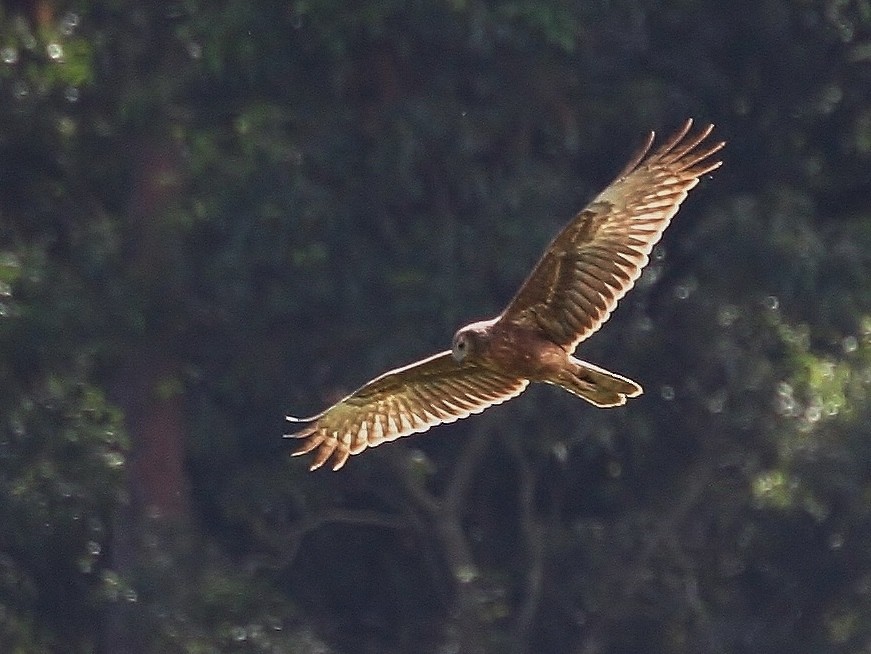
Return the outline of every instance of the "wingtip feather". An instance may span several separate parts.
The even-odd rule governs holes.
[[[315,421],[323,416],[325,412],[321,412],[309,417],[298,417],[287,415],[285,417],[286,421],[293,423],[310,423]]]
[[[666,162],[676,161],[699,145],[711,134],[715,127],[713,123],[709,124],[687,140],[687,137],[695,121],[689,117],[676,131],[651,154],[651,150],[655,142],[656,132],[651,131],[642,146],[635,152],[621,172],[615,177],[618,181],[629,175],[644,162],[656,159]],[[725,147],[725,141],[721,141],[708,148],[698,155],[693,163],[698,163]],[[699,175],[707,174],[720,165],[702,170]]]

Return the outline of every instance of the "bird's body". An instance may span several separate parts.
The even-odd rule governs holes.
[[[469,324],[456,332],[451,349],[383,374],[316,416],[303,419],[288,417],[288,421],[309,423],[292,437],[305,439],[296,455],[317,450],[311,469],[316,469],[332,457],[334,470],[342,467],[349,456],[387,441],[459,419],[519,395],[531,381],[556,385],[599,407],[620,406],[643,390],[631,380],[573,357],[577,345],[599,329],[645,267],[651,250],[698,178],[721,165],[709,158],[723,147],[724,142],[702,145],[714,126],[686,138],[693,121],[687,121],[682,129],[650,155],[654,134],[618,177],[558,234],[514,298],[498,317]]]
[[[472,363],[491,368],[505,375],[517,375],[532,382],[542,382],[556,385],[600,407],[624,405],[627,397],[634,397],[642,393],[641,387],[632,381],[575,358],[563,347],[555,343],[539,330],[528,328],[516,328],[499,318],[473,323],[458,331],[454,339],[455,349],[459,338],[471,341],[468,357]]]
[[[474,362],[508,374],[516,374],[532,381],[544,381],[561,369],[566,365],[567,352],[534,329],[511,329],[509,325],[496,319],[473,323],[459,330],[454,338],[455,348],[458,339],[466,339],[470,349],[467,356],[470,362]]]

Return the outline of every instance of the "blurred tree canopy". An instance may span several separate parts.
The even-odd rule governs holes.
[[[0,4],[0,615],[0,641],[9,652],[550,652],[566,654],[716,652],[868,652],[871,636],[871,6],[867,0],[643,0],[581,3],[562,0],[338,1],[334,0],[127,2],[116,0],[11,0]],[[687,118],[716,122],[726,164],[687,200],[637,287],[580,355],[643,382],[647,394],[620,409],[599,411],[550,388],[533,389],[509,405],[354,458],[340,474],[308,474],[282,438],[284,414],[310,414],[376,374],[446,346],[456,326],[500,310],[558,228],[616,173],[651,128],[665,134]]]

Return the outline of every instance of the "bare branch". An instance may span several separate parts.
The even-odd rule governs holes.
[[[455,516],[460,513],[475,472],[488,449],[492,439],[499,426],[500,420],[495,420],[489,427],[484,420],[478,422],[470,431],[470,435],[456,464],[446,490],[442,510]]]
[[[545,541],[542,528],[535,514],[534,501],[535,490],[538,476],[516,438],[510,438],[509,443],[509,450],[517,467],[519,480],[518,502],[520,509],[520,528],[524,538],[528,562],[525,584],[525,595],[520,607],[515,625],[514,649],[519,654],[528,651],[531,630],[538,608],[543,588]]]
[[[274,559],[261,565],[274,569],[286,567],[294,561],[306,535],[328,524],[334,523],[378,527],[389,529],[405,529],[409,525],[397,516],[369,510],[357,510],[334,508],[318,514],[304,517],[286,528],[276,531],[275,526],[265,524],[263,520],[251,519],[249,525],[256,538],[271,551],[277,553]]]

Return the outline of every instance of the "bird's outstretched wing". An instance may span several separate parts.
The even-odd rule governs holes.
[[[317,450],[311,470],[319,468],[332,456],[334,470],[341,468],[350,455],[409,434],[423,432],[435,425],[453,422],[505,401],[521,393],[528,384],[528,380],[509,377],[481,366],[456,362],[448,350],[404,367],[390,371],[369,382],[358,390],[316,416],[303,419],[288,417],[288,421],[310,423],[301,430],[288,436],[305,439],[295,456]]]
[[[688,136],[693,120],[688,120],[680,130],[650,154],[654,133],[616,179],[570,222],[554,240],[500,318],[511,323],[540,331],[548,338],[570,351],[595,332],[608,318],[620,299],[631,289],[649,259],[649,254],[690,190],[697,185],[699,178],[720,166],[721,162],[710,158],[724,146],[723,142],[705,142],[713,129],[712,124],[694,135]]]

